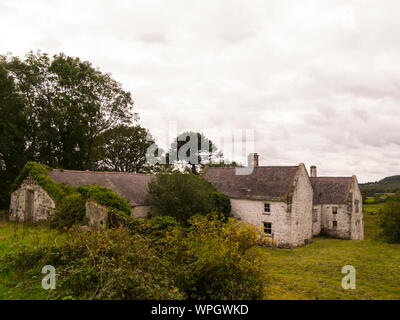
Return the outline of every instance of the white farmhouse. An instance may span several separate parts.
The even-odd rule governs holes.
[[[362,198],[356,177],[345,178],[321,177],[316,177],[316,166],[311,167],[312,178],[310,178],[304,165],[292,166],[276,166],[264,167],[258,165],[258,154],[253,154],[250,158],[253,162],[248,168],[254,167],[250,175],[238,175],[235,168],[206,168],[202,176],[213,183],[219,191],[226,194],[231,199],[232,215],[247,223],[258,226],[262,226],[267,234],[274,238],[279,248],[291,248],[300,246],[310,243],[314,236],[322,234],[336,238],[356,240],[364,240],[363,225]]]

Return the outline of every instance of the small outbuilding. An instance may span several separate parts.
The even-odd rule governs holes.
[[[63,183],[74,186],[91,185],[98,185],[112,190],[121,197],[127,199],[132,208],[132,216],[137,217],[146,217],[152,208],[145,205],[145,199],[147,195],[147,185],[151,178],[150,174],[125,173],[115,172],[100,172],[84,171],[62,170],[50,170],[49,177],[56,183]],[[46,219],[56,211],[56,202],[37,182],[31,175],[28,175],[11,195],[11,199],[9,212],[11,221],[20,221],[35,222]]]

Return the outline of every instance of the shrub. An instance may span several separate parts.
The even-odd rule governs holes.
[[[84,185],[77,188],[77,191],[82,194],[85,199],[90,199],[95,201],[99,204],[104,206],[110,209],[115,213],[127,217],[131,216],[131,208],[127,200],[119,196],[112,190],[101,186],[95,185],[88,186]]]
[[[52,198],[58,203],[67,193],[73,192],[73,187],[68,185],[54,182],[49,175],[49,173],[52,169],[45,165],[34,162],[28,162],[24,167],[20,174],[13,185],[11,190],[16,190],[27,177],[31,175],[35,180],[49,195]]]
[[[49,248],[42,248],[31,250],[22,250],[17,253],[8,255],[1,260],[2,272],[14,272],[22,280],[28,275],[40,275],[40,268],[45,265],[52,265],[56,268],[58,276],[57,281],[57,290],[51,291],[51,298],[60,299],[135,299],[139,300],[156,299],[182,299],[184,296],[174,284],[171,265],[167,260],[152,247],[150,241],[138,235],[133,235],[127,230],[122,228],[95,232],[83,232],[79,229],[74,229],[68,233],[68,240],[60,246],[53,245]]]
[[[53,265],[57,271],[57,290],[51,291],[50,298],[61,299],[204,299],[231,299],[235,300],[246,299],[259,299],[263,297],[267,270],[264,259],[260,260],[253,246],[265,244],[265,236],[261,230],[238,221],[210,214],[206,216],[197,214],[188,221],[189,226],[185,228],[178,224],[173,217],[155,217],[149,220],[141,219],[129,219],[129,229],[123,228],[86,232],[77,227],[66,232],[61,243],[51,243],[46,247],[33,248],[24,247],[15,253],[9,254],[0,259],[0,273],[13,273],[18,282],[36,281],[41,276],[41,268],[45,265]]]
[[[87,223],[86,212],[85,203],[86,205],[86,200],[81,194],[76,192],[65,197],[59,203],[54,217],[53,217],[51,225],[56,228],[62,229],[63,228],[70,228],[76,224],[83,224]]]
[[[400,243],[400,191],[395,196],[386,202],[383,207],[381,212],[380,225],[382,229],[381,235],[387,242],[394,243]]]
[[[177,230],[170,236],[175,250],[174,254],[180,266],[176,273],[178,287],[187,294],[189,299],[228,299],[232,300],[243,299],[259,299],[263,297],[264,283],[265,265],[252,254],[250,248],[264,243],[265,237],[261,230],[243,224],[232,219],[227,222],[217,216],[207,217],[198,215],[189,220],[190,225],[185,232]]]
[[[148,184],[149,194],[146,202],[154,207],[156,211],[156,215],[172,216],[179,222],[185,224],[189,218],[196,214],[206,214],[215,211],[228,215],[230,211],[230,202],[228,198],[217,192],[216,188],[208,181],[201,177],[191,173],[187,174],[183,174],[179,172],[171,173],[160,173]]]

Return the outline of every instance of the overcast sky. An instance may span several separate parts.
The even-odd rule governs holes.
[[[179,130],[199,130],[213,137],[212,130],[255,129],[255,149],[260,155],[261,165],[293,165],[302,162],[309,166],[313,164],[318,165],[318,174],[339,176],[356,174],[360,182],[379,180],[386,176],[400,174],[400,2],[396,0],[345,0],[240,1],[236,0],[100,1],[34,1],[0,0],[0,54],[9,52],[21,56],[30,50],[40,50],[52,54],[61,52],[88,60],[105,72],[110,72],[125,88],[133,93],[136,111],[140,114],[140,123],[161,139],[170,121],[177,121]]]

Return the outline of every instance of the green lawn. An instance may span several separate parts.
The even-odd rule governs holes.
[[[393,245],[384,243],[374,239],[379,233],[378,222],[379,216],[368,213],[376,209],[366,206],[364,222],[366,239],[362,241],[351,241],[330,239],[321,237],[314,239],[313,243],[307,246],[291,250],[268,249],[262,248],[257,249],[268,262],[271,279],[265,295],[265,299],[372,299],[377,300],[400,299],[400,244]],[[344,265],[352,265],[356,268],[357,289],[345,291],[341,286],[342,277],[341,270]]]
[[[24,224],[15,224],[10,222],[0,221],[0,257],[8,253],[18,250],[21,246],[26,245],[33,247],[42,246],[55,241],[60,241],[62,237],[54,230],[42,225],[40,226],[24,226]],[[38,275],[38,278],[25,283],[18,282],[16,279],[9,275],[0,274],[0,300],[16,300],[27,299],[31,300],[40,299],[47,299],[48,291],[43,290],[41,286],[41,275]]]
[[[269,276],[268,285],[265,294],[265,299],[400,299],[400,245],[390,245],[375,239],[379,232],[378,223],[379,216],[369,213],[378,211],[375,207],[366,205],[364,221],[366,241],[349,241],[330,239],[321,237],[314,239],[313,243],[307,246],[291,250],[287,250],[264,248],[256,248],[261,259],[266,259],[269,267],[266,271]],[[11,222],[0,222],[0,256],[17,249],[22,244],[34,246],[42,245],[54,241],[62,241],[62,236],[45,226],[30,226],[24,229],[22,224],[15,228]],[[46,299],[48,292],[41,288],[41,275],[27,283],[19,283],[14,279],[0,275],[0,299]],[[346,291],[341,287],[342,274],[341,270],[344,265],[351,265],[355,267],[357,274],[357,289]]]

